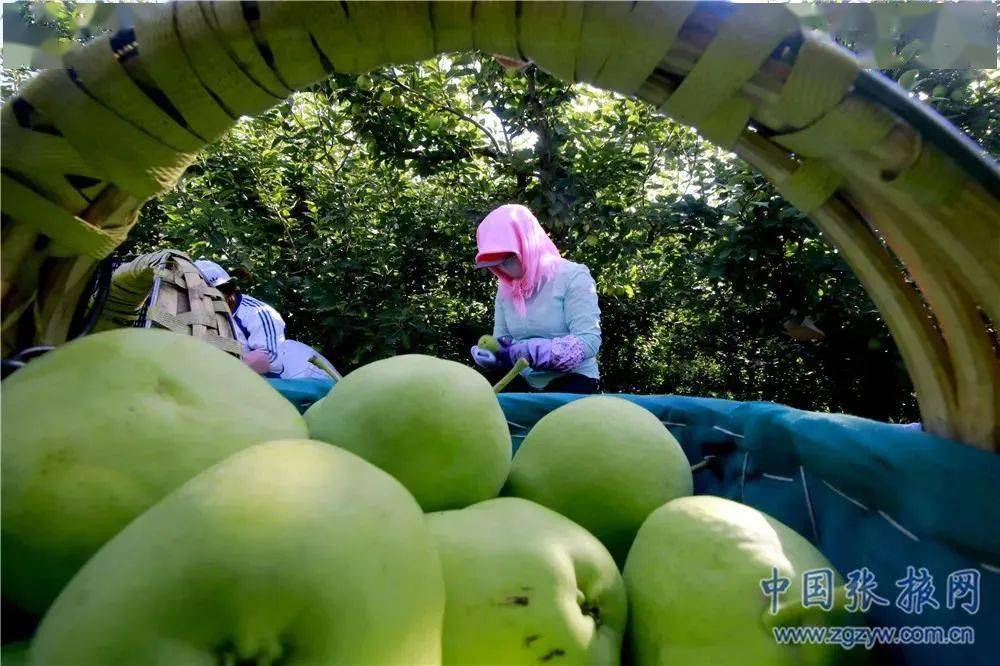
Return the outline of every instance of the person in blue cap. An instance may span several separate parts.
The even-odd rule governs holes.
[[[280,377],[285,368],[282,360],[281,347],[285,340],[285,323],[280,314],[274,308],[267,304],[241,292],[237,282],[217,263],[207,260],[197,260],[194,265],[200,270],[208,285],[217,289],[224,295],[232,313],[236,331],[237,338],[244,348],[244,362],[259,374],[275,377]]]

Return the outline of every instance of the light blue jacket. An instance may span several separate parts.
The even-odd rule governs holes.
[[[596,379],[600,378],[596,358],[601,342],[600,313],[595,282],[586,266],[562,258],[554,276],[542,285],[531,298],[527,299],[525,316],[521,316],[512,302],[502,296],[498,290],[495,302],[494,336],[498,337],[508,335],[519,341],[535,338],[551,339],[573,334],[581,339],[585,350],[585,360],[571,372]],[[562,373],[527,369],[522,374],[531,386],[541,389]]]

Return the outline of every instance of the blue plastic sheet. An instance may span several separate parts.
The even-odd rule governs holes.
[[[676,437],[692,464],[709,461],[695,472],[695,492],[725,497],[751,505],[781,520],[815,544],[843,575],[867,566],[879,584],[875,592],[888,600],[888,606],[874,605],[866,618],[869,626],[902,627],[973,627],[976,642],[971,646],[899,645],[877,648],[878,661],[911,665],[995,664],[1000,654],[1000,503],[996,502],[1000,479],[1000,456],[904,427],[849,416],[812,413],[768,403],[671,396],[618,395],[651,411]],[[565,394],[511,394],[499,395],[516,450],[535,423],[556,408],[584,396]],[[934,582],[933,605],[924,605],[918,614],[897,598],[906,588],[897,586],[910,567],[919,575],[924,568]],[[961,606],[966,596],[947,607],[948,576],[963,570],[974,571],[979,580],[979,609],[973,614]],[[303,410],[326,393],[329,387],[298,385],[301,379],[272,384]]]

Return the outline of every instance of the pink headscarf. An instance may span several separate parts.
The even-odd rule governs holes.
[[[521,278],[512,279],[494,267],[489,268],[500,280],[500,292],[503,297],[512,300],[519,314],[525,315],[525,299],[531,297],[542,284],[554,274],[561,256],[558,250],[529,209],[522,205],[508,204],[494,209],[480,224],[477,230],[477,262],[490,259],[492,255],[516,254],[521,263],[524,272]]]

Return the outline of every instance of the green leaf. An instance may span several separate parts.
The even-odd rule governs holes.
[[[917,69],[910,69],[901,75],[898,80],[898,84],[906,90],[912,90],[916,83],[919,72]]]

